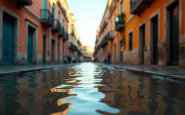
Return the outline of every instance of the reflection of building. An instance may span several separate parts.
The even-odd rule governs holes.
[[[95,54],[101,61],[109,49],[112,53],[112,62],[115,63],[135,64],[154,65],[159,65],[163,66],[170,65],[177,65],[185,67],[185,48],[184,44],[185,34],[185,12],[185,0],[108,0],[108,3],[102,18],[100,26],[98,31],[95,50]]]
[[[93,54],[94,50],[95,49],[89,46],[82,46],[83,58],[84,61],[92,61]]]

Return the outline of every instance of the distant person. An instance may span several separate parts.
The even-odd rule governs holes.
[[[67,56],[65,56],[64,59],[64,64],[67,64]]]
[[[107,52],[108,64],[110,64],[111,56],[111,52],[109,51]]]
[[[71,57],[69,55],[67,59],[68,60],[68,64],[72,63],[71,62]]]

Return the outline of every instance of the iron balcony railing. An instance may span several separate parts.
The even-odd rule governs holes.
[[[66,40],[64,41],[68,40],[68,34],[69,33],[65,32],[64,40]]]
[[[78,51],[78,48],[71,42],[70,44],[70,48],[75,51]]]
[[[117,18],[116,22],[115,26],[116,24],[116,30],[118,31],[122,31],[124,29],[125,21],[125,13],[121,13]]]
[[[54,22],[54,17],[51,12],[47,9],[41,9],[42,19],[41,17],[41,22],[46,25],[51,26],[53,26]]]
[[[32,3],[32,0],[14,0],[20,5],[32,5],[33,1]]]
[[[147,8],[145,7],[148,7],[151,3],[153,0],[130,0],[130,13],[133,14],[139,14]]]
[[[108,36],[106,35],[101,42],[99,46],[101,48],[105,46],[108,42]]]
[[[106,27],[108,23],[108,19],[106,18],[104,21],[102,27],[101,25],[100,33],[102,33]]]
[[[113,12],[117,5],[117,0],[113,0],[111,5],[110,8],[110,16],[111,16]]]
[[[82,53],[81,49],[77,48],[77,51],[79,55],[82,55]]]
[[[59,37],[64,37],[65,36],[65,32],[64,27],[60,27],[60,32],[58,34]]]
[[[55,19],[54,21],[54,25],[53,30],[56,31],[60,32],[61,25],[58,19]]]

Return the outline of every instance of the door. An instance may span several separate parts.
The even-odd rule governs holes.
[[[141,64],[144,64],[144,56],[145,42],[145,25],[144,25],[139,29],[141,29],[140,33],[141,31],[140,35],[141,33]]]
[[[14,54],[13,56],[14,50],[14,22],[10,16],[6,14],[4,14],[3,17],[3,32],[2,47],[2,64],[13,64],[13,58]]]
[[[152,19],[153,25],[153,64],[156,65],[158,64],[158,18],[156,15],[156,17]]]
[[[54,62],[55,54],[55,42],[56,41],[52,40],[52,62]]]
[[[47,36],[43,35],[43,63],[46,64],[46,37]]]
[[[173,65],[177,65],[179,60],[179,46],[178,44],[179,40],[178,42],[179,32],[179,26],[178,28],[179,22],[179,8],[176,4],[176,6],[174,6],[171,8],[170,9],[170,48],[169,46],[170,52],[170,64]]]
[[[58,43],[58,61],[60,64],[60,43]]]
[[[27,54],[28,64],[32,64],[33,60],[32,57],[33,59],[33,31],[31,27],[29,27],[28,30],[28,34],[27,47]]]

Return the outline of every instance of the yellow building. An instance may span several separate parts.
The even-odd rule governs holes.
[[[78,61],[81,61],[82,51],[81,47],[80,36],[77,30],[75,25],[76,21],[74,18],[74,14],[71,13],[69,16],[69,22],[68,26],[69,26],[68,30],[70,34],[69,35],[68,46],[67,51],[67,53],[68,51],[67,56],[76,57],[74,58]]]
[[[168,65],[178,65],[185,68],[185,52],[184,48],[185,48],[184,44],[185,34],[185,22],[181,21],[185,19],[185,0],[109,0],[102,21],[100,25],[100,30],[96,41],[95,54],[101,61],[106,55],[106,51],[110,50],[112,54],[112,63],[138,64],[167,66]]]

